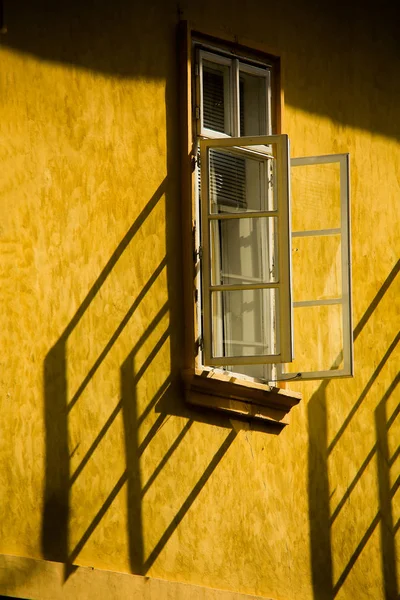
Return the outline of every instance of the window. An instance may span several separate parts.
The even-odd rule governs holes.
[[[193,160],[191,218],[193,230],[195,264],[193,269],[195,309],[194,320],[197,368],[230,375],[255,382],[270,382],[352,375],[352,345],[350,271],[349,158],[346,154],[291,159],[288,135],[277,133],[278,94],[276,90],[276,59],[251,53],[247,50],[194,37],[190,45],[186,86],[190,86],[188,114],[190,125]]]
[[[292,358],[291,336],[290,242],[288,171],[288,141],[286,136],[258,136],[240,138],[204,139],[200,140],[201,234],[201,266],[203,353],[204,364],[225,367],[230,371],[263,378],[266,364],[291,362]],[[240,202],[228,201],[238,189],[242,198]]]

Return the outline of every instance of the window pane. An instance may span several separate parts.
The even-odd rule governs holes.
[[[321,306],[294,307],[294,356],[295,360],[285,366],[285,372],[297,373],[296,372],[335,370],[343,368],[343,340],[342,305],[325,305]]]
[[[221,213],[244,212],[276,210],[276,187],[272,184],[275,166],[275,158],[247,156],[243,153],[230,149],[219,148],[218,150],[211,148],[209,152],[209,166],[210,178],[209,187],[210,213]]]
[[[230,68],[224,65],[220,65],[204,60],[203,63],[203,104],[202,108],[203,120],[203,127],[209,129],[231,135],[230,98],[229,90],[230,88]]]
[[[266,77],[254,75],[247,73],[240,72],[239,81],[240,103],[240,135],[264,135],[268,134],[267,119],[267,81]]]
[[[242,157],[223,150],[210,150],[210,188],[211,204],[217,204],[221,210],[229,211],[227,209],[246,210],[246,166],[245,161]]]
[[[277,230],[278,222],[277,217],[261,217],[259,218],[246,218],[223,220],[210,221],[211,268],[211,285],[231,285],[278,282]]]
[[[295,302],[309,300],[322,300],[342,297],[341,239],[341,235],[329,235],[327,236],[293,237],[292,247],[293,298]]]
[[[235,373],[256,379],[260,380],[263,383],[267,382],[272,380],[271,371],[271,364],[255,364],[251,365],[233,365],[225,367],[227,371]]]
[[[292,228],[294,232],[299,231],[337,228],[341,227],[340,208],[340,163],[335,163],[294,166],[291,170],[292,221]]]
[[[242,290],[215,292],[211,292],[213,357],[254,356],[279,353],[277,334],[277,321],[278,289],[259,289],[257,290]]]

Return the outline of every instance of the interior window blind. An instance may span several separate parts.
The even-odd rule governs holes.
[[[240,208],[246,208],[246,178],[245,163],[244,159],[227,153],[216,150],[210,150],[210,194],[211,202],[219,205]]]
[[[220,206],[223,211],[223,206],[241,209],[246,208],[246,166],[243,158],[237,157],[230,153],[214,150],[210,152],[210,188],[211,202]],[[224,72],[209,64],[203,63],[203,124],[205,128],[215,131],[222,132],[226,131],[225,115]],[[244,94],[244,88],[243,81],[240,81],[240,125],[242,132],[244,128],[244,110],[243,106]]]
[[[222,72],[208,66],[204,66],[203,73],[203,119],[204,127],[216,131],[221,132],[225,132],[225,117],[224,94],[224,76]]]

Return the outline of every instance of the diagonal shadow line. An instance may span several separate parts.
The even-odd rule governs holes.
[[[319,596],[319,591],[325,593],[328,584],[330,599],[336,594],[354,563],[357,557],[353,555],[354,562],[349,567],[348,571],[343,573],[334,589],[332,585],[332,564],[330,534],[330,518],[326,511],[322,510],[322,516],[325,521],[326,530],[322,531],[322,539],[325,544],[325,553],[322,562],[317,559],[321,549],[321,531],[315,526],[314,539],[311,530],[311,558],[313,577],[313,588],[315,597]],[[332,442],[327,448],[326,433],[322,446],[321,459],[319,463],[321,471],[316,479],[314,474],[309,480],[310,514],[310,522],[313,522],[311,512],[321,506],[321,499],[314,497],[312,491],[316,482],[326,487],[327,467],[326,461],[329,454],[333,449],[351,420],[383,366],[384,362],[382,361],[368,383],[366,388]],[[392,283],[400,269],[400,261],[399,259],[390,272],[353,331],[353,340],[356,340]],[[323,381],[314,395],[314,400],[324,394],[330,381]],[[309,411],[309,427],[314,423],[311,408],[313,413],[320,404],[315,404],[311,399]],[[315,429],[310,432],[311,439],[318,438],[319,433]],[[320,564],[326,565],[325,573],[321,573]],[[320,408],[326,407],[326,401],[324,397]],[[322,502],[322,506],[329,504],[329,498]],[[320,457],[321,446],[319,443],[319,450],[316,455]],[[391,349],[384,356],[389,357]],[[321,519],[321,510],[319,510],[319,518]],[[322,422],[326,422],[326,416]]]
[[[68,559],[68,563],[72,564],[81,551],[88,540],[98,525],[116,497],[123,486],[126,482],[128,478],[127,470],[120,476],[120,478],[98,512],[74,549],[71,553]]]
[[[146,205],[126,233],[92,286],[80,306],[60,337],[60,339],[64,339],[68,337],[77,325],[104,283],[107,278],[135,235],[142,226],[145,221],[155,207],[162,196],[165,192],[166,180],[164,179]]]
[[[216,453],[201,477],[196,484],[192,491],[186,499],[168,527],[144,563],[143,568],[143,575],[147,572],[151,566],[155,561],[166,544],[190,508],[208,480],[219,463],[233,442],[237,434],[235,431],[231,431],[226,438]]]
[[[381,518],[380,512],[378,513],[373,520],[364,535],[362,539],[353,553],[351,558],[342,573],[337,582],[334,586],[333,591],[333,597],[335,597],[344,583],[346,579],[354,565],[367,543],[377,526]]]
[[[70,454],[68,450],[67,421],[68,411],[67,392],[66,345],[68,338],[79,322],[123,253],[158,203],[166,189],[166,177],[162,182],[130,227],[90,288],[81,304],[53,347],[48,351],[44,364],[44,384],[46,435],[46,444],[44,506],[42,513],[41,540],[43,555],[47,558],[64,562],[68,560],[68,524],[70,485]],[[53,536],[55,527],[57,527],[57,536]]]
[[[399,272],[400,270],[400,258],[390,272],[385,281],[382,285],[357,325],[354,330],[353,337],[354,335],[354,342],[359,335],[379,303]]]
[[[100,443],[107,431],[111,426],[122,407],[122,401],[120,400],[117,404],[107,420],[96,437],[94,441],[86,453],[84,457],[72,475],[70,479],[70,486],[72,486],[90,459],[90,458]]]
[[[358,399],[354,405],[327,449],[328,456],[332,452],[334,448],[346,429],[374,383],[383,368],[389,357],[396,347],[400,339],[400,331],[390,345],[368,382]]]
[[[156,435],[157,431],[161,428],[167,415],[163,413],[159,415],[147,434],[144,439],[138,447],[137,452],[139,457],[141,456],[150,442],[152,438]]]
[[[122,406],[122,402],[119,401],[104,425],[96,437],[96,438],[79,465],[70,479],[70,485],[72,486],[88,462],[91,456],[98,446],[106,432],[109,428],[115,419]],[[165,342],[170,332],[167,330],[160,339],[147,358],[141,369],[135,377],[136,382],[138,381],[154,357]],[[149,433],[151,433],[154,429],[154,425],[153,427]]]
[[[82,382],[68,404],[68,412],[71,410],[98,369],[124,329],[146,294],[154,283],[166,265],[166,259],[163,259],[152,275],[148,280],[129,309],[119,325],[102,351],[90,369]]]
[[[374,456],[376,452],[376,445],[374,445],[358,471],[356,475],[351,483],[348,487],[342,498],[332,514],[330,520],[330,525],[332,526],[335,520],[360,479]]]
[[[390,496],[392,499],[395,495],[400,486],[400,475],[399,475],[396,480],[394,484],[390,490]]]
[[[128,479],[127,471],[125,471],[102,507],[93,520],[91,524],[69,557],[69,562],[72,563],[78,555],[109,507],[123,485]],[[78,467],[71,479],[74,482],[87,463],[91,455],[100,442],[102,437],[115,418],[121,407],[121,400],[112,413],[83,460]],[[166,303],[159,311],[140,338],[131,352],[125,362],[129,361],[129,357],[134,355],[166,313],[168,308]],[[140,456],[158,428],[162,425],[165,415],[160,415],[138,450]],[[163,335],[154,348],[147,359],[141,369],[141,374],[143,374],[148,365],[168,336],[168,329]],[[140,378],[139,373],[135,377],[136,382]]]
[[[156,327],[161,321],[163,317],[167,314],[168,310],[168,306],[167,301],[159,310],[155,316],[146,328],[145,330],[138,340],[135,345],[124,360],[124,364],[125,363],[133,358],[137,352],[140,347],[144,344],[145,340],[149,337]]]
[[[400,402],[396,407],[393,413],[387,421],[387,429],[389,429],[393,424],[400,412]],[[399,373],[394,380],[392,384],[393,388],[394,389],[400,382],[400,373]]]
[[[354,489],[376,451],[376,444],[375,444],[361,466],[357,473],[356,477],[355,477],[343,496],[332,515],[330,521],[332,525],[338,515],[344,504]],[[393,392],[397,385],[400,379],[400,374],[398,374],[392,383],[389,387],[380,401],[379,405],[384,405]],[[397,449],[400,451],[400,448]]]
[[[148,404],[141,414],[137,419],[137,423],[138,427],[141,425],[152,409],[158,401],[164,394],[170,385],[171,385],[172,377],[168,376],[164,382],[157,391],[154,396]]]
[[[193,420],[189,420],[185,425],[168,450],[165,454],[160,462],[146,483],[142,488],[142,499],[150,487],[169,459],[182,441],[188,431],[193,423]]]
[[[360,334],[374,311],[399,272],[400,270],[400,258],[392,269],[384,282],[366,310],[357,325],[353,331],[353,341],[354,343]],[[317,391],[321,391],[327,387],[331,380],[324,380]],[[337,361],[341,360],[342,353],[341,351],[333,364],[337,364]]]
[[[398,533],[397,532],[400,528],[400,517],[394,526],[393,529],[393,534],[394,536]]]
[[[389,461],[389,467],[392,467],[395,462],[399,456],[400,454],[400,446],[398,446],[396,450],[393,454]]]
[[[167,340],[170,335],[170,328],[168,327],[161,336],[148,355],[138,371],[135,376],[135,384],[139,381],[153,360]],[[137,344],[135,347],[135,351],[137,351]]]

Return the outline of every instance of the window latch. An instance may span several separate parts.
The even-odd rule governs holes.
[[[197,352],[199,351],[203,351],[204,349],[204,341],[202,337],[199,337],[197,340],[196,344],[197,348]]]
[[[195,261],[199,260],[201,261],[203,257],[203,250],[201,246],[197,249],[196,248],[194,255]]]

